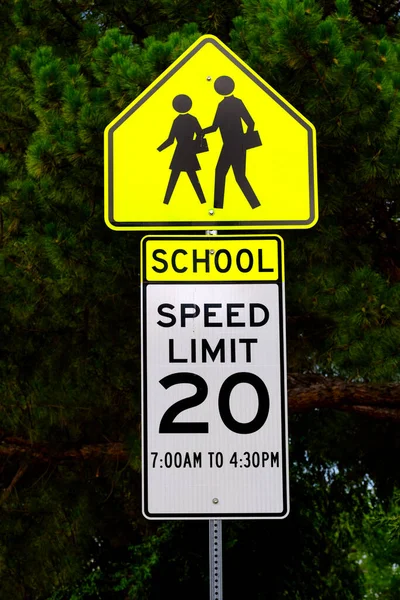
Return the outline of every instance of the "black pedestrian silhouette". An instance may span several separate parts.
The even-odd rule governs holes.
[[[254,130],[254,121],[241,100],[231,95],[235,87],[234,81],[229,76],[220,76],[215,81],[214,88],[217,93],[226,97],[219,103],[214,119],[213,125],[203,130],[203,134],[211,133],[220,129],[223,144],[216,168],[215,177],[214,202],[214,208],[223,208],[226,176],[230,167],[232,167],[236,181],[253,209],[261,205],[246,176],[246,151],[251,148],[262,145],[258,132]],[[242,119],[247,126],[247,131],[243,132]]]
[[[170,200],[181,172],[186,172],[201,203],[206,202],[196,171],[201,170],[197,155],[198,152],[203,152],[209,150],[203,137],[201,126],[196,118],[188,113],[192,106],[192,100],[186,95],[181,94],[176,96],[173,101],[173,107],[177,112],[181,113],[173,122],[170,133],[167,139],[157,148],[159,152],[172,145],[176,138],[177,144],[170,166],[171,173],[164,199],[164,204],[168,204]]]

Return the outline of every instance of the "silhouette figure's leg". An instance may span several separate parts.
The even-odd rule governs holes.
[[[233,168],[235,178],[242,191],[250,205],[253,209],[261,205],[257,198],[255,193],[250,184],[245,174],[246,164],[246,154],[243,155],[237,158],[232,166]]]
[[[171,173],[164,199],[163,203],[168,205],[180,174],[180,171],[178,171],[172,170]]]
[[[198,177],[196,171],[187,171],[188,175],[193,187],[194,188],[199,199],[202,204],[206,202]]]
[[[223,147],[216,167],[215,177],[214,200],[214,208],[223,208],[224,200],[225,186],[226,176],[229,169],[231,165],[231,161],[229,157],[225,151]]]

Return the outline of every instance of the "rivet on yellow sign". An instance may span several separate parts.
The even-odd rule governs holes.
[[[318,220],[316,168],[316,139],[314,126],[214,36],[203,36],[195,43],[112,122],[105,131],[105,218],[108,225],[115,230],[231,229],[240,227],[246,229],[309,228]]]

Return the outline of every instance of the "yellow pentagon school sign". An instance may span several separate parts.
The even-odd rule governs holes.
[[[214,36],[203,36],[195,43],[112,122],[105,131],[105,219],[110,228],[117,230],[231,229],[240,227],[246,229],[308,228],[317,222],[316,138],[314,126]]]

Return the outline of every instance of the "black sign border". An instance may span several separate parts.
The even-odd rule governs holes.
[[[314,182],[314,164],[313,131],[310,125],[306,122],[289,106],[257,77],[229,51],[213,37],[204,36],[202,40],[185,56],[163,77],[112,126],[108,132],[108,217],[110,224],[117,228],[152,228],[162,227],[169,228],[180,227],[203,228],[210,229],[216,227],[253,227],[262,228],[293,227],[306,228],[312,224],[316,215],[316,188]],[[114,199],[113,138],[114,132],[187,62],[203,47],[208,43],[212,44],[280,106],[307,131],[309,180],[310,217],[305,220],[278,220],[218,221],[214,220],[204,221],[141,221],[121,222],[114,219]]]
[[[283,509],[282,513],[162,513],[152,514],[148,509],[148,441],[147,436],[148,430],[147,407],[147,325],[146,321],[147,285],[159,285],[188,284],[193,285],[193,281],[180,281],[176,280],[155,282],[146,280],[146,242],[151,241],[162,241],[166,240],[187,241],[199,240],[212,242],[215,238],[196,235],[180,235],[166,236],[156,235],[143,238],[141,246],[141,303],[142,379],[142,512],[145,517],[152,520],[165,519],[171,520],[180,519],[190,520],[201,519],[281,519],[287,517],[289,512],[288,467],[287,448],[288,450],[286,407],[287,387],[286,376],[286,341],[284,335],[284,319],[283,274],[283,248],[282,239],[276,235],[226,235],[220,234],[217,239],[231,241],[268,240],[273,239],[278,242],[278,279],[274,281],[262,281],[258,280],[240,281],[235,280],[194,282],[196,285],[209,284],[219,285],[224,284],[277,284],[279,296],[279,329],[281,374],[281,401],[282,457]]]

